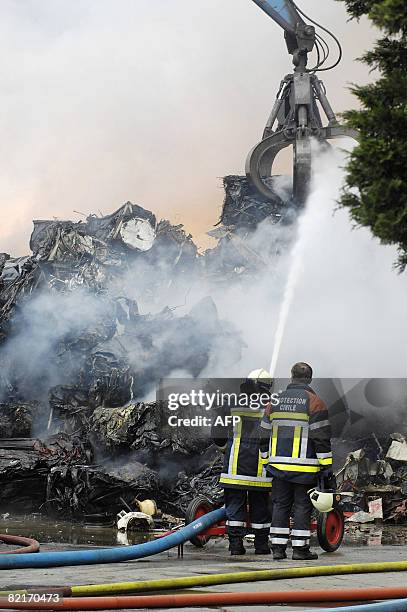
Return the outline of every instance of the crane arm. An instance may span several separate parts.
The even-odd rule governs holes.
[[[287,32],[291,34],[295,34],[297,29],[297,24],[305,25],[304,21],[290,0],[253,0],[259,7],[283,28]]]
[[[293,202],[303,207],[310,192],[312,157],[311,138],[315,137],[323,143],[332,138],[347,137],[357,138],[357,132],[339,125],[327,98],[323,84],[315,74],[324,64],[329,54],[329,46],[315,28],[304,21],[309,21],[329,34],[338,43],[339,55],[337,62],[325,70],[335,67],[340,61],[342,54],[340,44],[334,35],[307,16],[296,4],[297,0],[253,0],[253,2],[278,24],[283,29],[288,51],[293,56],[294,74],[288,74],[282,82],[261,142],[256,145],[249,154],[246,161],[246,175],[259,193],[268,200],[273,200],[275,193],[267,181],[272,175],[273,163],[277,154],[285,147],[292,145],[294,150],[293,161]],[[307,70],[308,56],[313,50],[315,46],[317,52],[316,65]],[[323,109],[329,121],[327,128],[323,126],[319,106]]]
[[[305,23],[297,9],[293,0],[252,0],[258,6],[277,23],[282,27],[285,33],[285,38],[288,50],[294,57],[294,63],[299,71],[304,70],[307,62],[307,54],[313,50],[315,43],[315,28]]]

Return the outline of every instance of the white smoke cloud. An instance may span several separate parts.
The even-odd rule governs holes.
[[[12,0],[3,1],[0,46],[8,60],[2,67],[3,99],[0,195],[2,200],[2,250],[24,253],[32,217],[72,217],[72,210],[109,212],[114,204],[131,199],[176,222],[185,221],[197,236],[217,220],[222,195],[216,177],[242,170],[245,155],[261,133],[281,78],[292,67],[280,29],[249,0],[207,0],[204,4],[187,0],[122,0],[119,11],[114,0],[85,0],[78,4],[63,0],[27,0],[23,7]],[[320,233],[306,254],[307,266],[296,290],[278,367],[285,373],[291,361],[309,355],[330,371],[349,363],[342,328],[356,341],[366,371],[370,370],[375,334],[381,334],[379,362],[391,369],[402,350],[396,344],[401,308],[404,304],[402,281],[390,270],[394,251],[376,245],[366,230],[352,233],[345,212],[330,219],[341,175],[334,161],[326,170],[316,199],[328,200],[314,229]],[[213,295],[221,317],[233,322],[242,332],[247,345],[244,360],[232,367],[229,361],[212,357],[210,374],[243,376],[252,367],[269,365],[273,348],[274,336],[289,263],[287,256],[265,261],[263,273],[249,285],[215,288],[195,276],[185,277],[181,291],[170,286],[142,311],[170,305],[183,315],[201,296]],[[362,82],[369,78],[365,66],[354,61],[370,44],[375,35],[366,21],[348,23],[343,3],[303,0],[302,8],[336,31],[345,43],[345,57],[340,69],[323,77],[336,111],[352,106],[353,101],[345,83],[350,80]],[[249,245],[265,258],[265,243],[285,240],[284,230],[263,224]],[[136,269],[125,284],[126,295],[140,299],[144,290]],[[343,244],[359,263],[349,263],[350,277],[344,260],[334,254]],[[33,326],[33,343],[37,351],[49,339],[37,336],[42,323]],[[316,303],[301,283],[308,275],[306,287],[323,287]],[[366,334],[367,312],[374,313],[373,331]],[[326,348],[328,331],[336,345],[335,360],[332,347]],[[320,338],[309,331],[323,325],[325,334]],[[53,313],[62,307],[51,300],[49,307]],[[338,290],[344,285],[356,300]],[[329,262],[335,281],[325,272]],[[358,271],[360,279],[351,286],[351,279]],[[325,313],[314,316],[322,302]],[[301,322],[301,311],[308,315],[306,324]],[[320,259],[315,246],[326,251]],[[21,348],[30,339],[22,335]],[[33,359],[38,367],[47,360]],[[375,282],[377,288],[374,300],[371,295]],[[393,289],[398,297],[390,304]],[[67,334],[71,324],[65,320]]]
[[[188,297],[189,301],[208,292],[214,297],[220,316],[232,322],[241,332],[246,345],[242,360],[224,370],[216,358],[205,371],[206,376],[244,376],[253,369],[260,367],[268,368],[273,352],[279,318],[288,281],[291,296],[275,374],[281,377],[289,376],[291,365],[297,361],[311,362],[316,377],[368,378],[373,377],[403,377],[405,373],[405,347],[407,343],[407,328],[402,324],[407,307],[406,276],[397,274],[393,266],[397,254],[395,248],[380,244],[366,228],[354,228],[347,211],[339,206],[338,202],[344,182],[347,153],[339,149],[333,150],[316,156],[312,191],[305,211],[299,222],[297,243],[279,256],[265,261],[264,270],[248,284],[230,284],[220,290],[200,284],[198,294],[192,290]],[[263,223],[249,244],[261,256],[267,252],[263,245],[291,239],[294,229]],[[289,273],[293,256],[295,273],[290,280]]]
[[[176,223],[183,221],[199,242],[209,244],[205,232],[217,219],[222,197],[220,176],[243,172],[246,154],[260,138],[281,80],[291,69],[291,58],[287,52],[282,30],[250,0],[61,0],[1,0],[0,53],[6,59],[0,66],[2,110],[0,117],[1,140],[0,149],[1,249],[16,255],[24,254],[33,218],[72,218],[74,209],[86,214],[100,210],[105,214],[126,200],[139,203]],[[300,0],[302,9],[334,31],[344,44],[344,59],[339,69],[323,74],[330,100],[338,113],[356,104],[346,84],[371,79],[366,66],[353,60],[369,48],[375,35],[367,20],[348,23],[345,4],[334,0]],[[289,168],[288,158],[283,158],[278,171]]]
[[[294,361],[311,362],[316,377],[354,378],[371,377],[403,377],[405,371],[404,360],[407,332],[402,324],[407,305],[404,276],[394,272],[395,249],[380,245],[366,229],[353,229],[346,210],[338,209],[337,201],[343,184],[346,155],[336,149],[316,157],[312,192],[298,226],[272,225],[266,220],[249,240],[249,245],[263,263],[258,274],[247,280],[214,285],[196,269],[183,275],[182,282],[165,283],[161,291],[145,296],[145,282],[167,265],[165,252],[161,254],[162,262],[146,269],[142,255],[117,287],[111,287],[111,297],[121,295],[139,300],[142,313],[156,312],[168,305],[178,317],[187,314],[200,299],[209,295],[214,299],[220,318],[232,324],[240,332],[246,347],[240,360],[238,344],[217,342],[212,347],[209,362],[201,376],[226,377],[243,377],[258,366],[268,368],[275,347],[276,333],[285,293],[292,294],[286,309],[286,325],[281,328],[281,348],[277,359],[276,376],[287,377]],[[104,319],[112,320],[111,303],[80,291],[63,293],[41,293],[23,304],[14,329],[19,331],[3,346],[2,354],[12,365],[17,363],[28,385],[34,378],[40,381],[37,392],[64,381],[81,364],[73,364],[69,371],[61,371],[53,357],[67,341],[77,342],[97,328],[99,336]],[[126,350],[129,363],[135,367],[145,366],[160,370],[160,354],[165,358],[168,343],[175,341],[166,325],[160,325],[154,337],[155,351],[149,359],[143,348],[133,341]],[[195,327],[180,328],[174,347],[181,364],[184,348],[201,343],[204,352],[207,338],[198,338]],[[201,329],[211,329],[212,321],[210,317]],[[173,376],[180,375],[175,358]],[[288,274],[294,257],[295,274]],[[297,244],[291,242],[297,230]],[[161,367],[169,375],[166,362]],[[291,241],[290,248],[280,248]]]
[[[346,151],[333,149],[326,153],[316,153],[312,192],[305,211],[299,221],[297,243],[292,241],[297,228],[263,223],[249,241],[249,247],[265,262],[259,273],[248,281],[214,285],[196,275],[184,276],[181,293],[177,284],[166,288],[164,293],[155,296],[156,305],[146,302],[144,307],[158,309],[166,305],[176,306],[178,314],[185,314],[200,298],[211,295],[215,301],[221,318],[233,323],[240,332],[246,345],[242,360],[233,363],[233,359],[226,360],[221,354],[214,354],[202,376],[243,376],[257,367],[269,368],[274,348],[278,323],[288,280],[291,297],[275,373],[281,377],[287,377],[294,362],[302,360],[312,363],[316,377],[402,377],[405,373],[404,359],[407,331],[402,325],[407,299],[405,275],[398,275],[392,266],[397,256],[395,248],[381,245],[367,229],[353,227],[347,210],[340,208],[338,202],[345,177]],[[132,279],[142,277],[135,268],[130,270],[126,284],[128,294],[143,300],[142,286],[137,286]],[[276,248],[291,241],[291,249]],[[295,272],[289,279],[293,256]]]
[[[297,361],[307,361],[313,365],[316,377],[405,377],[405,349],[407,341],[407,328],[403,323],[407,305],[406,276],[397,274],[393,268],[397,253],[395,248],[381,245],[371,234],[369,229],[353,228],[347,211],[337,207],[345,175],[346,154],[338,150],[333,150],[317,159],[313,187],[301,228],[300,238],[302,242],[300,268],[277,367],[278,374],[287,376],[291,365]]]
[[[70,377],[83,365],[80,356],[85,354],[85,347],[109,336],[109,331],[105,326],[112,316],[112,305],[107,301],[80,289],[72,292],[63,293],[40,291],[22,302],[14,312],[14,320],[12,332],[6,342],[1,345],[2,376],[18,381],[19,391],[29,399],[43,399],[52,386],[70,381]],[[71,359],[70,351],[71,347],[76,347],[76,359]],[[0,400],[5,389],[0,387]]]

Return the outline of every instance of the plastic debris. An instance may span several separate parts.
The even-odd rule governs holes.
[[[121,511],[117,516],[117,530],[125,532],[132,530],[133,531],[141,531],[145,532],[150,530],[150,529],[154,528],[154,521],[152,517],[148,514],[141,512],[131,512]]]

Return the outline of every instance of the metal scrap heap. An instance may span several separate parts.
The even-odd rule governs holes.
[[[13,508],[81,518],[85,516],[114,516],[119,509],[132,507],[133,500],[153,497],[164,510],[181,517],[196,490],[217,496],[221,495],[216,483],[220,467],[219,456],[208,438],[195,439],[178,429],[171,431],[163,427],[164,407],[150,399],[159,379],[178,372],[185,376],[198,376],[221,352],[223,360],[239,361],[244,344],[237,329],[219,317],[214,300],[208,295],[180,314],[174,296],[187,295],[192,281],[199,283],[218,270],[218,278],[224,278],[224,247],[216,247],[202,256],[182,225],[175,225],[128,201],[110,216],[89,215],[85,221],[36,220],[30,241],[31,255],[15,258],[0,253],[0,511]],[[238,237],[239,248],[226,258],[232,274],[239,275],[242,268],[250,271],[257,262],[251,246],[245,251],[243,246],[263,220],[279,222],[277,207],[283,203],[278,196],[271,207],[254,199],[248,201],[243,179],[227,177],[227,196],[220,225]]]
[[[337,474],[337,482],[341,491],[353,493],[348,500],[348,510],[355,512],[350,521],[356,523],[372,522],[376,520],[382,520],[393,523],[405,523],[407,519],[407,440],[405,436],[399,433],[394,433],[387,437],[379,437],[373,434],[367,438],[351,442],[355,449],[348,454],[344,464]]]
[[[237,175],[230,175],[223,178],[225,197],[219,223],[207,234],[218,241],[216,248],[207,250],[203,259],[206,273],[212,280],[223,283],[247,278],[270,267],[269,262],[287,249],[294,235],[288,230],[296,228],[293,222],[297,212],[288,201],[289,196],[283,176],[267,180],[273,191],[273,197],[267,199],[258,194],[247,178]],[[280,224],[284,227],[284,232],[273,232],[273,240],[270,240],[271,228]]]

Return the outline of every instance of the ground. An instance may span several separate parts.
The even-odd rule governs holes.
[[[330,554],[317,550],[321,553],[318,561],[301,563],[288,560],[277,563],[267,556],[255,556],[252,543],[247,544],[247,554],[243,557],[229,558],[226,541],[222,539],[210,540],[205,549],[199,550],[188,544],[184,546],[184,558],[179,558],[176,549],[145,559],[117,564],[98,565],[30,570],[14,570],[0,573],[1,589],[11,589],[49,585],[59,586],[66,585],[130,581],[244,571],[250,571],[258,569],[284,568],[301,566],[346,564],[387,561],[407,561],[407,549],[405,545],[366,545],[348,538],[345,543],[337,552]],[[195,588],[192,593],[255,591],[274,591],[347,588],[405,586],[406,582],[406,572],[393,573],[350,575],[255,582],[235,585],[224,585]],[[311,603],[303,606],[255,606],[249,607],[253,612],[281,610],[303,610],[315,607]],[[41,550],[84,548],[75,545],[43,545]],[[249,608],[241,606],[222,607],[222,609],[238,612]]]

